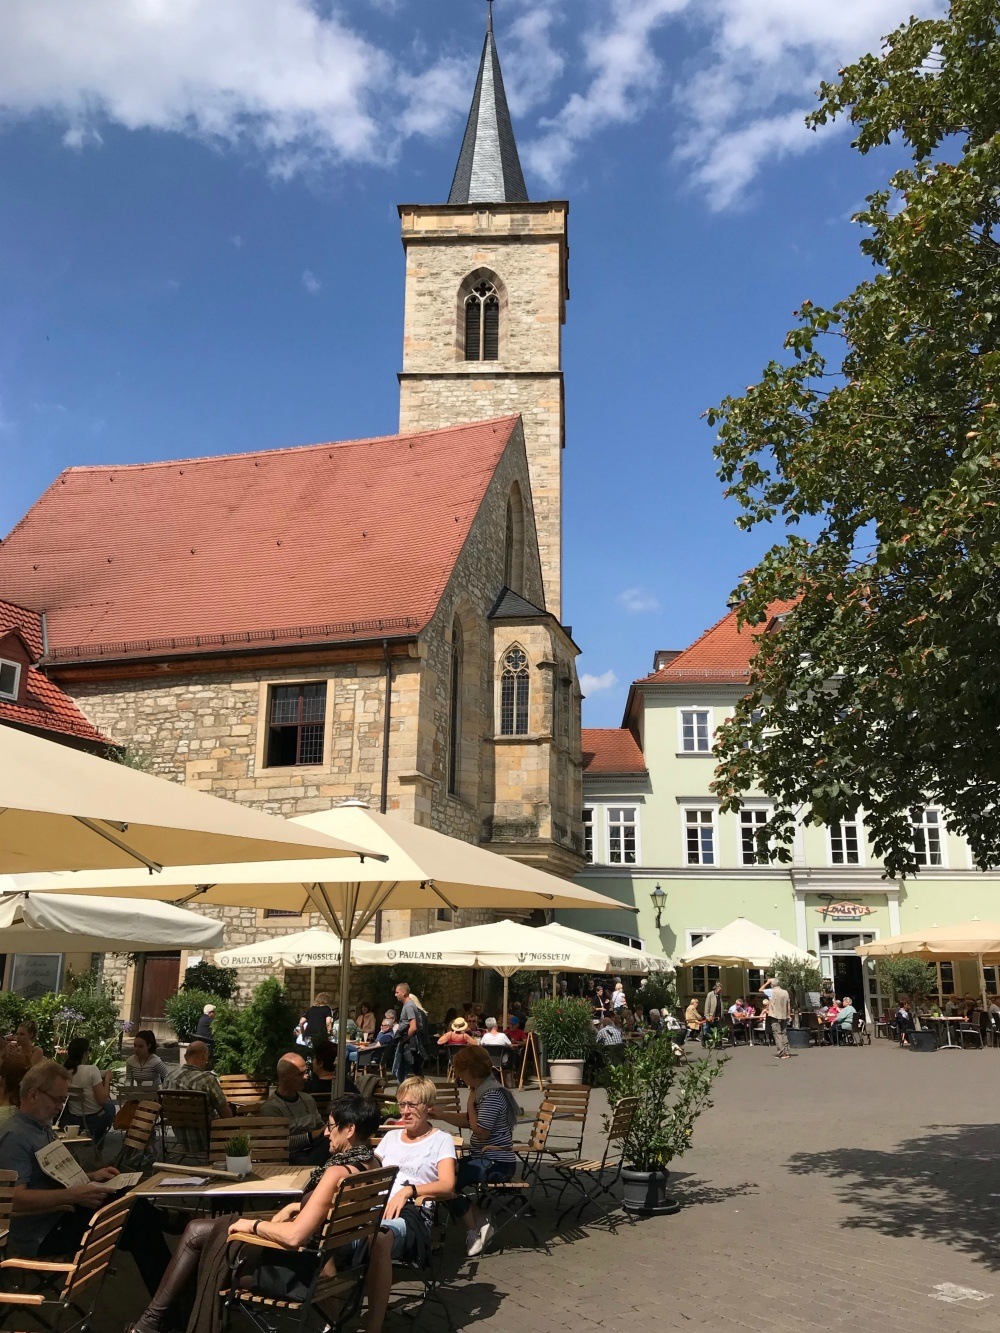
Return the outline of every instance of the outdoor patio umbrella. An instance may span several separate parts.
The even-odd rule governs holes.
[[[568,941],[581,947],[587,947],[606,956],[606,966],[598,970],[614,975],[646,975],[650,973],[673,972],[674,966],[669,957],[629,946],[569,927],[560,922],[555,922],[539,929],[539,933]]]
[[[545,928],[536,928],[508,920],[413,936],[366,947],[367,961],[383,965],[411,962],[434,966],[490,968],[503,978],[503,1021],[507,1018],[509,978],[521,969],[556,972],[565,971],[600,972],[605,970],[606,953],[603,948],[590,946],[590,937],[583,936],[584,943],[549,934]]]
[[[976,959],[984,1008],[986,1007],[986,986],[983,968],[984,958],[1000,957],[1000,922],[974,920],[949,926],[932,926],[916,932],[908,932],[884,938],[858,947],[855,953],[866,958],[875,958],[893,955],[910,955],[933,962],[939,959]]]
[[[317,829],[307,827],[184,787],[185,786],[0,725],[0,873],[100,869],[140,866],[155,872],[163,866],[241,860],[268,861],[279,859],[357,856],[367,848],[331,838]]]
[[[814,961],[812,955],[743,917],[739,918],[707,937],[678,959],[680,966],[709,965],[767,969],[776,956],[790,957],[798,961]]]
[[[17,890],[0,893],[0,945],[7,954],[51,954],[68,952],[119,953],[141,952],[164,947],[198,949],[216,948],[223,941],[223,922],[161,902],[137,902],[126,899],[48,894]]]
[[[169,868],[153,877],[131,871],[89,872],[45,877],[45,890],[109,894],[174,901],[318,912],[343,941],[340,1007],[345,1014],[349,1008],[351,947],[380,909],[482,908],[528,910],[539,908],[604,908],[622,910],[622,904],[572,883],[484,849],[390,815],[377,814],[362,803],[352,802],[325,812],[299,817],[292,824],[374,850],[385,860],[276,862]],[[346,1062],[338,1062],[338,1089],[342,1092]]]
[[[340,966],[342,955],[341,939],[328,929],[314,928],[222,951],[215,960],[222,967],[256,966],[310,968],[310,1005],[315,1000],[315,969],[322,966]],[[353,960],[362,964],[374,961],[368,957],[369,948],[364,942],[356,941],[352,949]]]

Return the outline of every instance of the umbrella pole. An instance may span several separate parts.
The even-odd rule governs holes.
[[[356,908],[359,890],[355,884],[348,892],[343,918],[343,927],[340,990],[340,1010],[338,1034],[338,1056],[336,1070],[335,1094],[339,1097],[345,1093],[348,1061],[347,1054],[347,1024],[350,994],[351,946],[356,920]]]
[[[508,1026],[508,996],[509,978],[505,971],[503,977],[503,995],[502,1018],[502,1024],[503,1030]]]
[[[985,977],[983,962],[983,954],[978,954],[977,959],[983,1009],[988,1011]]]
[[[315,966],[310,966],[310,1008],[315,1004]]]

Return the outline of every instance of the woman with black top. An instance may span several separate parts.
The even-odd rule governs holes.
[[[330,1002],[330,995],[325,992],[321,992],[316,995],[305,1016],[305,1034],[308,1040],[314,1047],[320,1041],[329,1038],[332,1026],[333,1014]]]
[[[153,1299],[140,1318],[126,1329],[126,1333],[166,1333],[183,1325],[177,1314],[195,1296],[194,1308],[187,1322],[187,1333],[208,1333],[217,1325],[219,1304],[217,1293],[226,1278],[239,1241],[240,1272],[247,1272],[248,1258],[256,1258],[255,1289],[278,1299],[302,1299],[315,1269],[315,1256],[261,1250],[252,1256],[253,1236],[296,1248],[305,1245],[324,1223],[335,1193],[344,1178],[377,1165],[369,1139],[380,1124],[380,1112],[373,1102],[348,1094],[331,1103],[327,1133],[331,1154],[326,1164],[313,1171],[301,1201],[288,1204],[269,1220],[231,1217],[197,1219],[188,1224]]]

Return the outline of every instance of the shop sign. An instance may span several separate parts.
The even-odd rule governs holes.
[[[876,909],[872,906],[860,903],[845,901],[831,903],[814,909],[828,920],[840,922],[851,922],[860,921],[864,916],[874,913]]]

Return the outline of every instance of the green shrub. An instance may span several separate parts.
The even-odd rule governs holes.
[[[585,1059],[595,1043],[592,1009],[590,1004],[585,1000],[572,997],[552,999],[540,999],[532,1006],[531,1017],[535,1020],[534,1031],[542,1042],[547,1059]]]
[[[882,989],[894,1003],[900,996],[912,998],[936,996],[938,987],[937,970],[934,965],[914,956],[894,955],[877,958],[876,971]]]
[[[190,1042],[194,1037],[198,1021],[202,1014],[205,1005],[209,1003],[220,1004],[220,997],[208,992],[193,990],[180,990],[166,1000],[164,1008],[164,1014],[167,1022],[181,1042]]]
[[[653,1008],[658,1009],[663,1016],[672,1013],[678,1004],[675,977],[667,973],[654,973],[647,977],[637,997],[642,1004],[646,1013]]]
[[[255,1079],[274,1081],[277,1062],[282,1055],[294,1049],[294,1029],[298,1016],[288,999],[284,988],[276,978],[269,978],[257,986],[248,1005],[243,1010],[230,1003],[219,1003],[213,1025],[214,1054],[213,1062],[216,1072],[221,1074],[244,1073]]]
[[[218,1005],[212,1027],[213,1041],[213,1068],[217,1074],[234,1074],[246,1072],[246,1064],[243,1015],[234,1003],[223,1002]],[[268,1077],[273,1082],[273,1076]]]
[[[804,1009],[807,992],[821,992],[822,978],[820,969],[815,959],[801,960],[779,954],[772,960],[769,971],[783,988],[789,992],[793,1009],[800,1010]]]
[[[94,1050],[116,1033],[123,989],[117,983],[100,981],[93,973],[85,973],[79,976],[71,976],[70,982],[65,991],[66,1006],[81,1016],[77,1021],[72,1036],[86,1036],[90,1041]]]
[[[10,991],[0,991],[0,1035],[12,1034],[20,1023],[28,1016],[28,1001],[18,994]]]
[[[236,968],[225,968],[204,962],[200,962],[186,969],[181,990],[204,992],[228,1001],[235,996],[238,987],[237,972]]]

